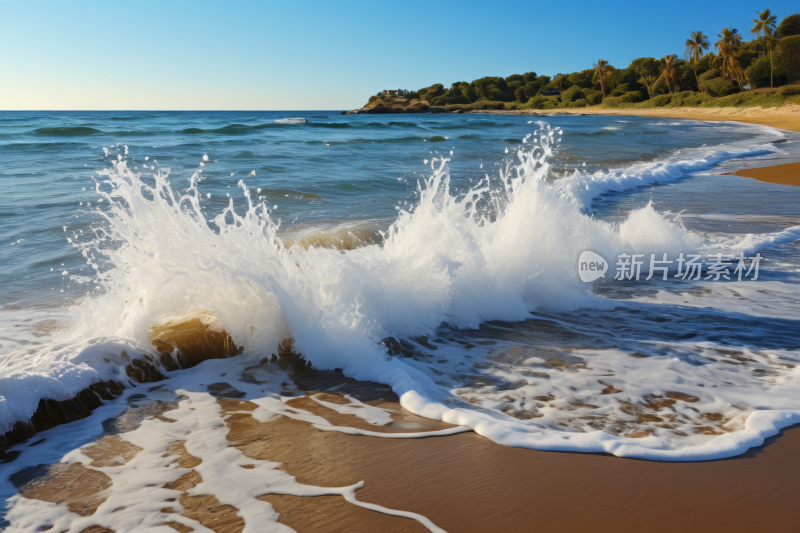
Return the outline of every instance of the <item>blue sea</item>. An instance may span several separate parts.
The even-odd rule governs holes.
[[[84,421],[39,433],[53,445],[16,444],[14,460],[0,466],[3,480],[27,466],[50,462],[96,437],[103,418],[124,409],[131,394],[155,401],[167,389],[199,403],[212,374],[249,398],[283,399],[292,376],[254,381],[251,371],[288,341],[334,389],[359,397],[357,382],[391,390],[409,412],[469,428],[499,444],[537,449],[596,452],[658,460],[699,460],[737,455],[800,419],[800,188],[725,174],[738,169],[800,161],[800,134],[750,124],[617,116],[524,116],[477,114],[343,115],[335,111],[291,112],[1,112],[0,119],[0,424],[3,432],[28,419],[42,399],[65,400],[100,380],[118,380],[127,391]],[[153,354],[152,326],[198,317],[228,332],[243,352],[232,359],[208,361],[194,369],[163,371],[171,384],[158,393],[124,375],[129,360]],[[581,257],[588,250],[607,271],[594,281],[580,279]],[[687,277],[683,261],[698,256],[703,270]],[[665,271],[651,269],[657,260],[667,260]]]

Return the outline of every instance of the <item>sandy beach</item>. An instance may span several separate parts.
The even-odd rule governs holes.
[[[756,124],[760,124],[796,132],[800,131],[800,105],[794,104],[786,104],[782,106],[770,108],[752,107],[745,108],[739,107],[697,108],[684,107],[676,108],[622,109],[590,107],[584,108],[561,109],[549,111],[532,110],[514,111],[476,111],[472,113],[489,114],[535,115],[609,115],[657,117],[711,121],[735,121]]]
[[[358,501],[422,515],[447,532],[497,532],[595,530],[606,531],[751,531],[756,528],[778,531],[790,530],[795,521],[793,482],[800,473],[800,431],[792,428],[762,446],[734,459],[696,463],[669,463],[624,459],[601,454],[557,453],[499,446],[472,432],[428,438],[389,439],[322,430],[307,423],[284,415],[263,423],[250,414],[258,407],[255,403],[225,398],[217,400],[226,425],[228,445],[252,460],[281,462],[279,469],[307,485],[338,487],[364,481],[364,487],[356,492]],[[103,468],[126,469],[142,449],[126,441],[126,432],[88,444],[81,450],[92,462],[53,465],[48,473],[20,488],[25,497],[64,505],[88,524],[107,500],[110,481]],[[415,520],[376,512],[352,504],[338,496],[298,497],[277,492],[260,495],[257,499],[269,503],[280,515],[279,522],[299,531],[331,532],[420,532],[428,530]],[[218,533],[241,533],[245,523],[234,506],[221,504],[213,495],[193,495],[190,490],[205,480],[197,471],[203,461],[189,454],[182,441],[173,442],[168,449],[174,479],[163,486],[180,495],[163,501],[162,514],[178,513]],[[392,412],[393,423],[377,428],[357,416],[334,411],[311,398],[346,406],[351,400],[338,394],[308,391],[305,396],[286,401],[286,406],[322,417],[334,425],[386,433],[436,431],[450,426],[424,419],[405,411],[396,401],[374,400],[368,404]],[[86,526],[81,533],[102,533],[114,530],[97,525]],[[174,519],[163,524],[181,532],[192,530]],[[169,409],[156,415],[170,421]]]
[[[733,175],[748,177],[762,181],[771,183],[800,186],[800,163],[792,163],[790,164],[778,165],[741,170],[734,172]]]

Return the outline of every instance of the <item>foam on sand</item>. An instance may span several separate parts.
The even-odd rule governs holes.
[[[182,491],[178,489],[180,479],[194,473],[199,482],[186,492],[191,496],[210,495],[223,505],[233,506],[243,521],[245,533],[270,531],[281,532],[293,530],[277,522],[279,515],[269,503],[257,498],[266,494],[282,494],[306,497],[328,495],[339,495],[352,504],[374,511],[416,520],[433,532],[444,532],[425,517],[411,512],[391,509],[357,500],[356,491],[363,487],[363,482],[343,487],[321,487],[302,484],[278,468],[280,463],[248,457],[239,448],[231,447],[227,437],[229,431],[217,399],[208,394],[177,390],[184,398],[175,410],[169,411],[169,419],[149,418],[138,428],[117,438],[130,449],[130,453],[111,461],[99,462],[87,453],[93,446],[76,449],[63,457],[62,462],[68,465],[91,465],[91,471],[97,472],[100,479],[108,479],[103,499],[97,502],[88,516],[77,509],[23,496],[12,496],[7,519],[12,525],[5,530],[10,533],[33,532],[49,527],[59,531],[80,531],[91,526],[101,526],[119,533],[136,532],[173,523],[199,531],[211,531],[200,522],[187,516],[180,502]],[[181,447],[193,459],[191,467],[175,464]],[[260,421],[267,421],[277,415],[261,406]]]

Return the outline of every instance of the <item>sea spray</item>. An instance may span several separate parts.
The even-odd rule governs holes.
[[[256,201],[244,182],[239,182],[244,204],[237,208],[232,198],[222,212],[211,218],[203,214],[200,171],[193,174],[185,191],[179,192],[169,183],[169,171],[158,168],[149,176],[133,170],[123,157],[101,172],[96,189],[109,206],[97,211],[105,220],[95,228],[95,239],[74,241],[97,274],[97,291],[74,308],[74,326],[56,336],[58,341],[35,356],[18,361],[10,377],[41,391],[43,381],[49,397],[64,399],[97,380],[119,377],[120,351],[140,352],[152,351],[147,334],[154,323],[198,309],[211,309],[250,358],[272,353],[282,338],[294,337],[298,350],[318,369],[340,368],[358,379],[375,379],[391,367],[402,370],[403,363],[389,362],[379,340],[388,336],[407,337],[433,332],[442,322],[458,328],[477,327],[483,320],[524,320],[533,309],[606,305],[578,280],[570,266],[581,250],[589,245],[610,256],[621,250],[671,252],[696,248],[699,239],[647,206],[617,227],[583,214],[569,195],[546,181],[553,136],[542,133],[540,141],[517,153],[517,161],[508,163],[495,179],[485,179],[462,194],[453,193],[446,159],[438,159],[429,176],[419,182],[419,199],[413,211],[401,210],[381,243],[342,252],[327,248],[285,248],[276,234],[280,226],[266,203]],[[5,400],[3,422],[7,425],[31,412],[38,398],[14,387]],[[412,371],[416,379],[435,389],[430,378]]]
[[[214,311],[248,359],[259,359],[273,352],[281,340],[292,337],[298,350],[318,369],[341,368],[348,376],[391,384],[404,406],[421,415],[467,425],[499,443],[536,448],[597,451],[663,459],[699,459],[739,453],[796,415],[788,411],[757,414],[757,423],[748,426],[750,409],[740,398],[710,395],[687,379],[701,374],[686,360],[636,359],[618,351],[573,351],[573,357],[597,361],[593,365],[565,367],[559,358],[527,357],[524,372],[544,374],[537,365],[554,363],[568,379],[523,383],[516,367],[492,370],[519,385],[514,391],[460,386],[450,390],[421,364],[388,356],[381,339],[433,335],[439,327],[475,328],[490,320],[521,321],[533,311],[595,308],[601,313],[616,303],[599,297],[577,277],[573,264],[587,247],[609,259],[624,251],[646,254],[692,252],[709,244],[684,229],[678,218],[657,212],[651,202],[617,225],[595,219],[585,211],[591,199],[604,192],[629,189],[656,180],[678,180],[686,171],[713,165],[715,160],[703,156],[697,165],[668,161],[602,174],[581,173],[556,182],[549,164],[557,145],[558,130],[548,126],[503,163],[499,171],[460,191],[450,179],[449,160],[436,156],[429,175],[419,181],[414,207],[398,206],[398,217],[378,241],[343,251],[321,246],[285,246],[279,237],[281,223],[272,210],[239,181],[243,201],[231,199],[217,216],[207,216],[200,172],[195,172],[183,193],[169,183],[169,173],[156,165],[152,174],[139,173],[122,154],[103,171],[96,190],[104,199],[93,239],[70,237],[96,272],[97,290],[73,308],[74,325],[54,337],[54,343],[6,367],[2,422],[22,421],[42,397],[64,399],[99,379],[124,379],[122,352],[152,352],[148,334],[152,325],[196,310]],[[717,441],[712,433],[683,437],[667,428],[642,427],[591,432],[571,419],[595,416],[626,417],[625,406],[601,390],[624,390],[633,406],[656,389],[642,377],[657,376],[662,397],[678,388],[701,414],[718,415],[732,413],[728,428],[739,430]],[[555,400],[542,417],[526,421],[529,394],[535,397],[547,385]],[[782,409],[798,408],[787,393],[761,396],[763,403]],[[768,355],[744,352],[739,357],[763,361],[763,372],[780,372]],[[439,349],[454,363],[466,360],[461,349],[453,346]],[[725,364],[704,368],[703,379],[712,384]],[[742,391],[755,390],[761,385],[756,376],[742,380]],[[755,151],[718,151],[720,159],[759,153]],[[584,388],[581,397],[570,391],[575,383]],[[667,169],[648,174],[655,164]],[[576,382],[570,371],[584,372]]]

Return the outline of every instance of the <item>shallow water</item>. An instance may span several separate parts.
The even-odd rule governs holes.
[[[244,352],[238,359],[258,361],[272,353],[280,340],[292,336],[300,352],[317,368],[390,385],[407,408],[421,415],[469,426],[499,443],[533,448],[596,451],[665,460],[709,458],[739,454],[775,429],[797,421],[800,345],[797,334],[800,252],[800,189],[716,174],[734,169],[800,160],[798,134],[744,124],[594,116],[544,117],[473,115],[341,116],[334,112],[214,113],[0,113],[0,220],[0,341],[3,427],[29,415],[41,397],[65,399],[96,380],[122,377],[122,350],[137,354],[153,351],[147,334],[153,323],[197,309],[213,310]],[[613,281],[615,256],[620,253],[763,255],[758,280],[712,281],[675,278],[632,281]],[[577,277],[578,254],[589,248],[612,263],[605,279],[585,284]]]

